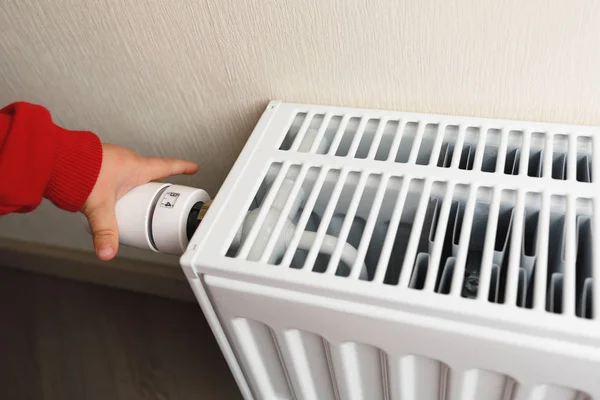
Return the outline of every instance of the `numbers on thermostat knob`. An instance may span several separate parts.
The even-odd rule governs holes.
[[[174,192],[166,192],[161,201],[160,206],[166,208],[173,208],[176,202],[180,195],[180,193]]]

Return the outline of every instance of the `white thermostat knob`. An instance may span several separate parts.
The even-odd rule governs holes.
[[[133,188],[116,202],[115,211],[119,234],[119,242],[124,245],[170,254],[179,255],[184,253],[190,240],[210,203],[210,197],[204,190],[185,186],[162,183],[152,182]],[[82,219],[88,232],[91,233],[87,219],[82,214]]]
[[[161,193],[157,202],[151,222],[151,226],[153,241],[158,251],[163,253],[180,255],[184,253],[191,238],[197,226],[198,214],[205,203],[210,200],[209,196],[204,190],[180,185],[172,185]]]
[[[151,182],[134,188],[129,191],[121,198],[116,203],[115,210],[119,232],[119,242],[125,245],[156,251],[160,251],[153,240],[151,223],[157,200],[164,191],[172,185],[169,183]]]

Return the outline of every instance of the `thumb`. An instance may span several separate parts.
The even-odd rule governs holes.
[[[96,253],[99,259],[106,261],[111,260],[116,255],[118,248],[118,227],[115,212],[115,204],[112,202],[106,202],[88,211],[86,214],[93,238]]]

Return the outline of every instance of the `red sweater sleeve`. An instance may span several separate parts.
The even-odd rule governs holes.
[[[102,148],[98,137],[91,132],[66,130],[54,124],[48,111],[43,107],[28,103],[20,102],[11,104],[0,110],[0,215],[16,212],[28,212],[36,208],[45,197],[62,209],[75,212],[81,209],[94,186],[100,170],[102,159]]]

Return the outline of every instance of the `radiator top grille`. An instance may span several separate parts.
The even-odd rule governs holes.
[[[326,275],[335,276],[342,286],[346,280],[361,281],[364,287],[389,286],[439,297],[457,297],[478,304],[494,304],[561,317],[593,320],[598,306],[598,282],[593,271],[599,271],[595,237],[598,170],[596,128],[444,116],[283,104],[278,104],[275,115],[255,141],[248,144],[246,161],[238,163],[239,175],[227,190],[240,196],[234,200],[221,199],[222,207],[232,211],[214,218],[235,228],[228,235],[216,237],[226,243],[218,257],[248,261],[255,265],[311,274],[317,280]],[[254,210],[253,221],[238,243],[233,236],[244,226],[245,213]],[[285,241],[284,251],[277,252],[279,240]],[[277,220],[272,220],[272,209],[277,208]],[[259,240],[262,247],[255,252]]]

